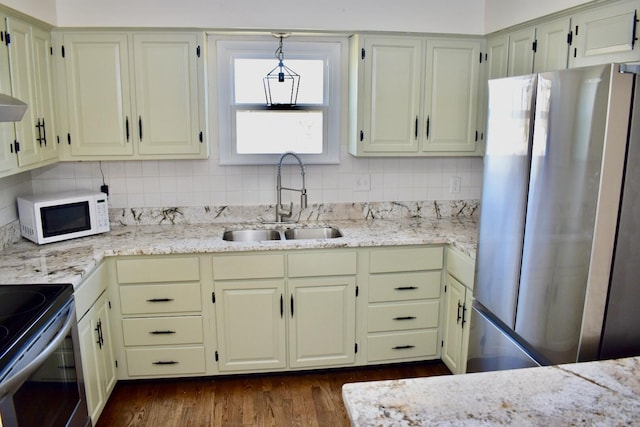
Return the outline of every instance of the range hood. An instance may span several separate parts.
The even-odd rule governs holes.
[[[20,121],[25,113],[27,108],[27,104],[18,99],[13,97],[9,95],[0,93],[0,122],[11,122]]]

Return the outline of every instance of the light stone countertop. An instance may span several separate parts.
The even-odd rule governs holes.
[[[39,246],[23,239],[0,252],[0,283],[7,284],[70,283],[76,286],[107,256],[215,253],[224,252],[353,247],[369,247],[394,245],[450,244],[475,259],[477,232],[477,220],[472,218],[415,218],[411,219],[336,220],[327,223],[338,228],[344,233],[342,238],[319,240],[297,240],[241,243],[222,241],[223,231],[228,229],[251,228],[271,228],[277,225],[237,223],[145,225],[114,226],[109,233]],[[312,221],[298,224],[282,225],[280,227],[311,227],[326,224]]]
[[[640,426],[640,357],[622,359],[503,371],[467,374],[463,375],[366,382],[345,384],[342,390],[343,398],[353,426],[491,426],[512,425],[521,427],[538,426]]]

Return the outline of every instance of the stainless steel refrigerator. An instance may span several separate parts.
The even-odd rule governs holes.
[[[488,122],[476,271],[467,370],[473,372],[575,362],[640,354],[640,133],[639,120],[633,120],[633,109],[640,111],[640,96],[632,66],[611,64],[494,80],[489,81]]]

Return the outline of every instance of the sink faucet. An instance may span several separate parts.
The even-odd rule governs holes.
[[[301,210],[307,208],[307,193],[305,183],[305,167],[300,157],[295,152],[286,152],[281,155],[279,160],[277,172],[277,183],[276,187],[277,195],[277,201],[275,209],[276,215],[276,222],[283,222],[284,219],[291,219],[293,212],[293,203],[292,201],[288,209],[282,205],[282,190],[297,191],[301,193],[300,200]],[[301,170],[302,182],[302,187],[299,189],[283,187],[281,181],[281,170],[284,158],[288,156],[293,156],[298,162]]]

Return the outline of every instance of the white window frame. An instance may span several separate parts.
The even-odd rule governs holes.
[[[209,77],[211,93],[210,100],[216,103],[217,108],[211,108],[211,123],[217,123],[217,132],[219,153],[219,165],[264,165],[277,163],[281,154],[238,154],[236,149],[235,128],[235,115],[236,107],[233,103],[233,58],[250,57],[273,58],[275,67],[276,61],[274,53],[280,41],[269,35],[221,35],[211,34],[208,39],[209,53]],[[308,164],[338,164],[340,160],[340,143],[343,133],[343,105],[346,105],[347,93],[348,51],[348,39],[344,36],[314,36],[294,35],[284,41],[285,65],[287,59],[303,59],[311,54],[314,59],[320,56],[326,61],[324,105],[300,105],[298,109],[322,109],[325,115],[323,127],[323,152],[319,154],[301,154],[302,160]],[[266,101],[264,106],[260,104],[259,108],[266,108]]]

